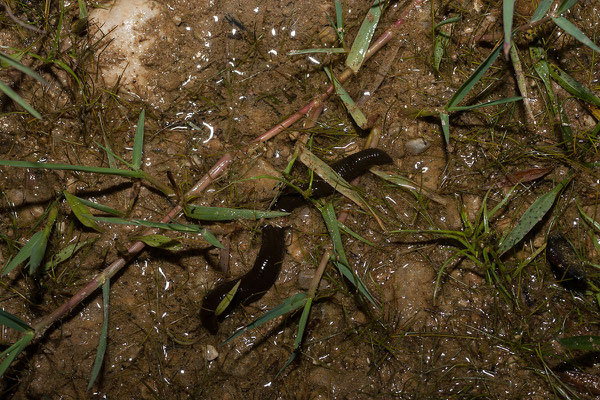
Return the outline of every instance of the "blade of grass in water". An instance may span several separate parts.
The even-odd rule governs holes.
[[[538,198],[525,212],[513,229],[509,232],[507,236],[501,240],[498,249],[498,255],[500,256],[505,253],[524,238],[535,225],[543,218],[553,205],[557,196],[570,181],[573,175],[571,175],[560,182],[554,189]]]
[[[365,116],[361,110],[340,83],[330,71],[326,66],[324,69],[326,73],[329,78],[333,83],[337,94],[344,104],[346,108],[350,114],[357,125],[363,130],[368,128],[367,124],[367,120]]]
[[[511,38],[512,34],[512,29],[514,10],[514,4],[515,0],[503,0],[503,19],[504,39],[504,43],[503,47],[505,58],[508,59],[510,49],[512,42]]]
[[[553,2],[553,0],[542,0],[539,4],[535,11],[530,20],[530,23],[536,22],[542,19],[551,6]]]
[[[257,220],[263,218],[275,218],[290,215],[286,212],[276,211],[264,211],[248,209],[238,209],[218,207],[209,207],[193,205],[187,205],[184,210],[188,217],[200,220],[209,221],[222,221],[244,219]]]
[[[99,222],[127,225],[140,226],[184,232],[199,233],[212,245],[219,248],[223,248],[223,245],[206,229],[198,225],[194,225],[175,223],[163,223],[139,220],[126,220],[121,218],[111,217],[100,217],[94,216],[93,219]]]
[[[479,108],[492,106],[504,104],[519,101],[523,99],[521,96],[516,96],[514,97],[506,98],[478,104],[466,106],[458,106],[453,108],[453,111],[462,111],[471,110]]]
[[[344,35],[343,14],[341,0],[335,0],[334,2],[336,14],[336,32],[343,46],[345,47],[344,40]]]
[[[29,325],[17,317],[3,310],[0,310],[0,324],[4,325],[8,327],[16,330],[20,332],[25,332],[33,329]]]
[[[600,351],[600,336],[595,336],[587,335],[585,336],[577,336],[565,338],[558,338],[557,341],[565,348],[572,351],[574,350],[591,351]]]
[[[382,13],[382,6],[380,0],[374,0],[374,1],[367,14],[352,45],[351,49],[346,60],[346,65],[356,73],[360,69],[369,46]]]
[[[286,300],[251,323],[240,329],[224,341],[222,345],[234,339],[245,332],[260,326],[267,322],[287,313],[297,310],[299,308],[304,306],[307,300],[307,294],[303,292],[304,293],[298,293]]]
[[[279,371],[276,376],[277,377],[284,371],[287,366],[295,359],[303,337],[307,323],[312,303],[312,297],[309,297],[306,301],[299,323],[291,354],[287,361],[284,364]]]
[[[345,233],[362,242],[368,245],[377,248],[375,247],[379,247],[374,243],[364,238],[352,230],[342,222],[338,221],[338,225],[340,230],[345,232]]]
[[[238,279],[237,283],[230,290],[220,302],[215,310],[215,316],[218,316],[222,314],[227,308],[233,299],[241,283],[241,279]]]
[[[0,62],[9,65],[31,77],[37,80],[43,84],[47,86],[49,85],[47,81],[42,78],[39,74],[32,70],[28,67],[22,64],[13,58],[2,53],[0,53]]]
[[[34,331],[27,331],[21,338],[6,350],[0,354],[0,359],[5,358],[0,365],[0,376],[1,378],[10,365],[14,360],[27,345],[31,342],[34,337]]]
[[[83,198],[77,196],[71,195],[74,197],[86,206],[103,212],[117,216],[122,216],[123,212],[120,211],[112,208],[108,206],[93,202]]]
[[[578,98],[597,107],[600,107],[600,97],[596,96],[591,90],[584,86],[564,71],[558,67],[550,64],[549,72],[553,79],[555,79],[560,86],[573,95]]]
[[[325,206],[320,208],[324,220],[331,237],[336,258],[334,263],[342,275],[352,283],[366,299],[376,306],[378,305],[375,300],[359,277],[350,270],[348,261],[346,257],[342,242],[338,223],[332,203],[330,202]]]
[[[578,0],[563,0],[558,9],[557,12],[559,15],[563,13],[576,4]]]
[[[143,109],[139,116],[133,148],[132,159],[132,164],[134,169],[138,171],[141,167],[143,148],[144,134],[144,130],[145,110]]]
[[[129,239],[135,241],[140,241],[151,247],[158,248],[166,250],[176,250],[181,249],[181,242],[177,240],[164,235],[156,234],[151,235],[139,236],[134,236]]]
[[[99,343],[89,382],[86,390],[90,389],[96,380],[102,366],[104,356],[106,351],[108,330],[109,308],[110,281],[108,278],[102,286],[103,298],[103,321]]]
[[[345,53],[347,51],[343,48],[310,48],[312,49],[292,50],[288,52],[288,56],[293,56],[297,55],[310,54],[318,53],[333,54]]]
[[[45,255],[46,250],[49,237],[53,226],[56,219],[58,215],[58,208],[56,203],[53,203],[51,206],[46,224],[44,228],[41,233],[42,233],[39,243],[32,250],[28,264],[29,269],[29,273],[32,274],[36,271]]]
[[[81,172],[97,173],[107,175],[114,175],[135,178],[143,178],[145,174],[141,171],[137,171],[117,169],[98,167],[93,167],[64,164],[43,163],[23,161],[3,160],[0,159],[0,165],[24,168],[59,170],[69,170]]]
[[[449,118],[449,114],[442,112],[440,112],[440,120],[443,133],[446,144],[449,144],[449,139],[450,133],[449,129],[450,125]]]
[[[93,216],[87,207],[75,196],[65,190],[63,193],[68,204],[74,214],[77,218],[83,225],[100,232],[102,231],[99,226],[93,218]]]
[[[90,239],[83,241],[70,244],[58,253],[52,256],[53,257],[42,266],[43,270],[48,270],[57,265],[67,260],[75,254],[79,250],[83,247],[94,242],[94,239]]]
[[[399,187],[401,187],[423,195],[440,204],[446,205],[448,203],[447,199],[409,179],[398,175],[392,175],[385,172],[378,168],[371,168],[370,171],[374,174],[387,181]]]
[[[578,28],[564,17],[556,17],[552,18],[553,22],[567,33],[572,36],[583,44],[587,46],[596,52],[600,52],[600,48],[591,40]]]
[[[20,96],[8,86],[1,81],[0,82],[0,90],[4,93],[16,103],[22,107],[28,112],[36,118],[41,120],[42,118],[41,114],[32,107]]]

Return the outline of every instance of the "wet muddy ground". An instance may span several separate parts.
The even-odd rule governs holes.
[[[287,251],[278,280],[260,301],[238,309],[221,324],[218,335],[210,335],[198,318],[203,296],[221,280],[242,275],[251,267],[261,245],[259,220],[204,224],[229,250],[229,259],[197,234],[169,232],[182,243],[177,250],[146,249],[111,280],[108,344],[99,380],[86,392],[104,319],[100,289],[28,347],[3,376],[2,395],[14,398],[166,398],[255,399],[593,398],[599,384],[596,353],[566,352],[556,338],[598,334],[599,311],[594,289],[572,290],[560,284],[547,263],[544,248],[549,232],[562,232],[574,248],[576,260],[593,280],[599,240],[576,206],[595,219],[598,190],[596,139],[590,135],[599,114],[556,84],[552,88],[563,107],[574,137],[569,143],[560,135],[543,83],[534,71],[528,49],[538,42],[549,59],[595,93],[599,88],[598,55],[550,23],[516,36],[533,114],[528,115],[521,101],[451,115],[450,143],[446,145],[438,117],[414,117],[417,111],[440,111],[502,36],[502,1],[388,2],[375,37],[410,9],[395,37],[343,85],[367,116],[378,116],[379,144],[395,161],[382,169],[417,181],[421,188],[414,193],[391,185],[369,173],[357,185],[382,223],[338,194],[331,197],[337,213],[350,209],[346,225],[374,246],[343,233],[342,238],[351,267],[378,300],[378,309],[362,299],[331,265],[324,273],[297,358],[279,374],[292,351],[300,313],[275,320],[222,345],[234,331],[293,295],[307,290],[323,253],[332,245],[319,210],[309,204],[269,223],[292,227],[286,235]],[[0,52],[11,54],[23,49],[40,57],[23,56],[21,62],[41,73],[51,86],[44,87],[13,69],[0,70],[0,79],[18,91],[44,118],[38,121],[4,96],[0,98],[0,159],[109,167],[105,145],[126,161],[130,160],[139,112],[146,110],[143,170],[168,186],[170,173],[180,192],[186,192],[228,151],[236,154],[233,164],[194,202],[201,205],[266,209],[278,191],[277,181],[258,176],[282,176],[298,142],[307,140],[316,156],[330,163],[365,146],[365,133],[356,127],[338,97],[329,98],[315,126],[308,128],[304,119],[265,143],[247,146],[251,141],[325,91],[330,84],[322,68],[328,65],[337,77],[344,71],[344,54],[287,55],[292,50],[340,46],[330,19],[336,20],[334,2],[200,1],[118,1],[114,9],[90,8],[90,27],[76,33],[77,3],[64,3],[63,29],[57,39],[60,3],[50,2],[9,2],[15,18],[44,28],[44,34],[23,28],[7,15],[0,14]],[[128,213],[126,218],[159,221],[176,202],[145,182],[99,174],[4,167],[0,167],[0,264],[5,264],[43,224],[46,209],[64,190]],[[103,224],[100,234],[80,224],[61,197],[57,222],[51,233],[45,262],[69,244],[90,239],[90,243],[65,262],[31,275],[21,266],[0,280],[0,307],[31,324],[63,303],[127,249],[141,228]],[[477,248],[493,250],[530,205],[571,173],[575,173],[543,220],[502,259],[502,270],[463,255],[449,261],[462,246],[449,235],[405,232],[409,230],[470,231],[484,205],[491,209],[504,199],[515,182],[544,168],[544,175],[520,182],[490,224],[490,231],[472,239]],[[462,104],[480,103],[519,95],[512,65],[501,56]],[[565,16],[598,44],[600,35],[600,10],[594,1],[580,1]],[[351,44],[369,7],[368,1],[342,1],[346,45]],[[461,16],[445,30],[450,36],[438,73],[433,67],[434,23]],[[517,1],[514,26],[526,25],[538,2]],[[0,342],[5,348],[19,338],[16,331],[3,327]],[[307,180],[308,170],[298,161],[291,173],[298,181]]]

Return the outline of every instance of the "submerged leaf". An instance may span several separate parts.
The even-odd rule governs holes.
[[[87,207],[75,196],[65,190],[64,193],[63,191],[66,200],[74,214],[77,218],[83,225],[93,229],[101,233],[101,229],[98,224],[94,221],[93,216]]]
[[[109,310],[109,303],[110,281],[108,278],[102,286],[103,298],[103,322],[98,347],[90,379],[86,390],[90,389],[97,378],[101,368],[107,345],[108,326]]]
[[[184,210],[188,217],[200,220],[209,221],[222,221],[242,219],[258,220],[264,218],[275,218],[290,215],[286,212],[276,211],[266,211],[247,209],[239,209],[219,207],[212,207],[192,205],[188,204]]]
[[[23,321],[17,317],[3,310],[0,310],[0,324],[1,324],[21,332],[25,332],[34,329]]]

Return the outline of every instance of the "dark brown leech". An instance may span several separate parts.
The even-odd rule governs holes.
[[[262,228],[262,240],[261,247],[252,269],[240,278],[224,282],[211,291],[204,297],[200,317],[202,323],[211,334],[216,334],[218,330],[218,323],[224,318],[237,306],[242,303],[249,304],[261,298],[271,287],[275,282],[279,273],[284,255],[285,245],[284,234],[286,229],[267,225]],[[240,282],[238,289],[227,307],[219,316],[215,315],[216,308],[239,280]]]
[[[578,258],[570,244],[561,233],[553,233],[548,237],[546,251],[546,257],[556,278],[568,289],[581,291],[587,289],[587,277]]]
[[[360,176],[373,166],[378,165],[388,164],[393,162],[392,158],[384,151],[379,149],[365,149],[344,158],[331,165],[331,168],[345,180],[350,181]],[[297,191],[290,188],[286,188],[274,204],[273,209],[286,212],[290,212],[297,207],[306,203],[306,199]],[[323,197],[334,193],[335,189],[318,176],[315,176],[312,185],[311,197],[316,198]],[[308,185],[302,185],[299,187],[303,190],[308,189]]]

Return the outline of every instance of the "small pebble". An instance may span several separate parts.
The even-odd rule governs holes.
[[[422,138],[417,138],[407,141],[405,144],[405,148],[407,152],[413,155],[417,155],[422,153],[430,147],[430,145],[427,141]]]
[[[209,344],[210,345],[206,345],[205,352],[205,359],[208,361],[212,361],[216,359],[219,355],[219,354],[215,347]]]

